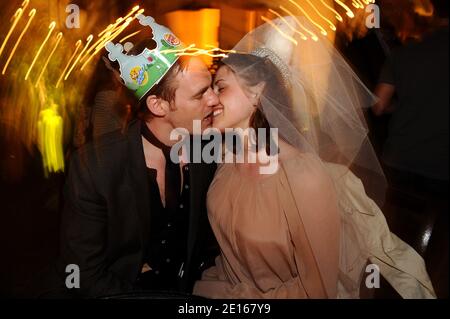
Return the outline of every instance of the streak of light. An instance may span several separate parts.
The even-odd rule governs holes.
[[[93,35],[92,34],[88,36],[87,41],[83,49],[79,55],[78,56],[74,63],[73,63],[71,67],[64,78],[65,82],[68,79],[71,73],[79,61],[81,57],[89,45],[90,43],[93,39]]]
[[[79,39],[76,43],[76,47],[64,70],[61,74],[61,75],[57,82],[56,87],[57,88],[58,88],[64,77],[64,76],[69,68],[69,67],[74,59],[79,49],[82,44],[82,41],[80,40]]]
[[[354,18],[355,16],[353,12],[346,4],[339,0],[335,0],[335,2],[345,10],[346,10],[347,17],[348,15],[350,18]]]
[[[270,12],[275,15],[279,18],[285,23],[286,23],[291,30],[299,34],[302,40],[308,40],[308,38],[301,32],[295,28],[282,16],[277,12],[275,10],[269,9],[269,13]]]
[[[56,22],[51,22],[49,26],[49,31],[47,35],[39,48],[28,70],[25,77],[25,80],[27,80],[35,64],[43,49],[51,35],[56,26]]]
[[[320,0],[323,5],[335,14],[336,19],[341,22],[343,22],[343,18],[334,8],[327,4],[324,0]]]
[[[308,20],[316,26],[325,37],[328,34],[326,30],[319,24],[312,19],[307,13],[299,4],[292,0],[289,0],[292,4],[298,8],[305,16]]]
[[[304,26],[293,13],[284,7],[282,6],[280,6],[280,9],[284,11],[289,15],[293,17],[296,22],[299,26],[301,28],[311,36],[312,40],[316,41],[317,42],[319,40],[316,34]]]
[[[15,29],[25,10],[29,3],[29,0],[25,0],[22,4],[22,7],[16,10],[15,14],[11,17],[12,25],[5,38],[1,47],[0,48],[0,58],[1,56],[3,51],[6,46],[6,45]]]
[[[328,19],[324,16],[322,14],[315,6],[310,0],[307,0],[307,1],[316,13],[324,20],[328,23],[330,28],[332,31],[336,31],[336,26]]]
[[[36,88],[47,67],[59,44],[63,36],[62,32],[57,33],[56,42],[53,48],[44,65],[36,81],[35,86]]]
[[[265,22],[267,23],[273,28],[277,31],[279,32],[279,34],[296,45],[298,45],[298,43],[295,39],[288,35],[269,19],[264,16],[261,16],[261,19]]]
[[[134,18],[128,18],[126,22],[113,34],[108,37],[105,38],[103,42],[98,45],[95,51],[91,55],[83,64],[81,68],[81,70],[85,70],[84,69],[88,64],[104,47],[108,42],[112,41],[120,35],[128,26]]]
[[[13,48],[7,61],[6,62],[2,72],[2,75],[5,75],[7,69],[9,64],[13,57],[22,39],[26,33],[31,24],[36,13],[36,9],[32,9],[29,14],[29,19],[27,23],[15,44]]]
[[[132,33],[126,36],[120,40],[119,39],[119,43],[122,43],[127,40],[133,37],[141,32],[143,30],[139,30],[139,31]]]

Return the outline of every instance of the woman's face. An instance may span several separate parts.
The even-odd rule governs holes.
[[[218,70],[213,83],[214,90],[219,98],[219,103],[213,110],[213,127],[218,129],[222,132],[224,132],[226,128],[238,128],[247,129],[249,126],[249,121],[253,113],[256,109],[250,100],[247,93],[242,89],[242,83],[231,69],[227,66],[222,66]]]

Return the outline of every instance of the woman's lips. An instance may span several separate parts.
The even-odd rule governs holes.
[[[218,109],[214,111],[212,117],[213,115],[213,119],[214,118],[222,114],[223,113],[223,109]]]

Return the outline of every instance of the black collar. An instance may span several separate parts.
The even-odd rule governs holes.
[[[151,131],[148,127],[148,125],[143,121],[141,125],[141,133],[144,138],[151,144],[156,147],[160,149],[163,153],[167,162],[171,162],[170,158],[171,146],[168,146],[161,142]]]

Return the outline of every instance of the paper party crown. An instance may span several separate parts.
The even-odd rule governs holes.
[[[104,46],[109,53],[108,57],[112,62],[118,61],[120,68],[121,78],[125,81],[125,85],[134,92],[135,96],[140,100],[156,85],[157,85],[179,58],[175,53],[170,51],[182,49],[184,46],[178,38],[167,28],[156,23],[153,17],[141,15],[136,16],[141,25],[151,27],[153,34],[153,40],[157,43],[157,47],[151,50],[146,47],[142,53],[136,56],[124,54],[123,47],[120,43],[114,44],[110,41]]]

